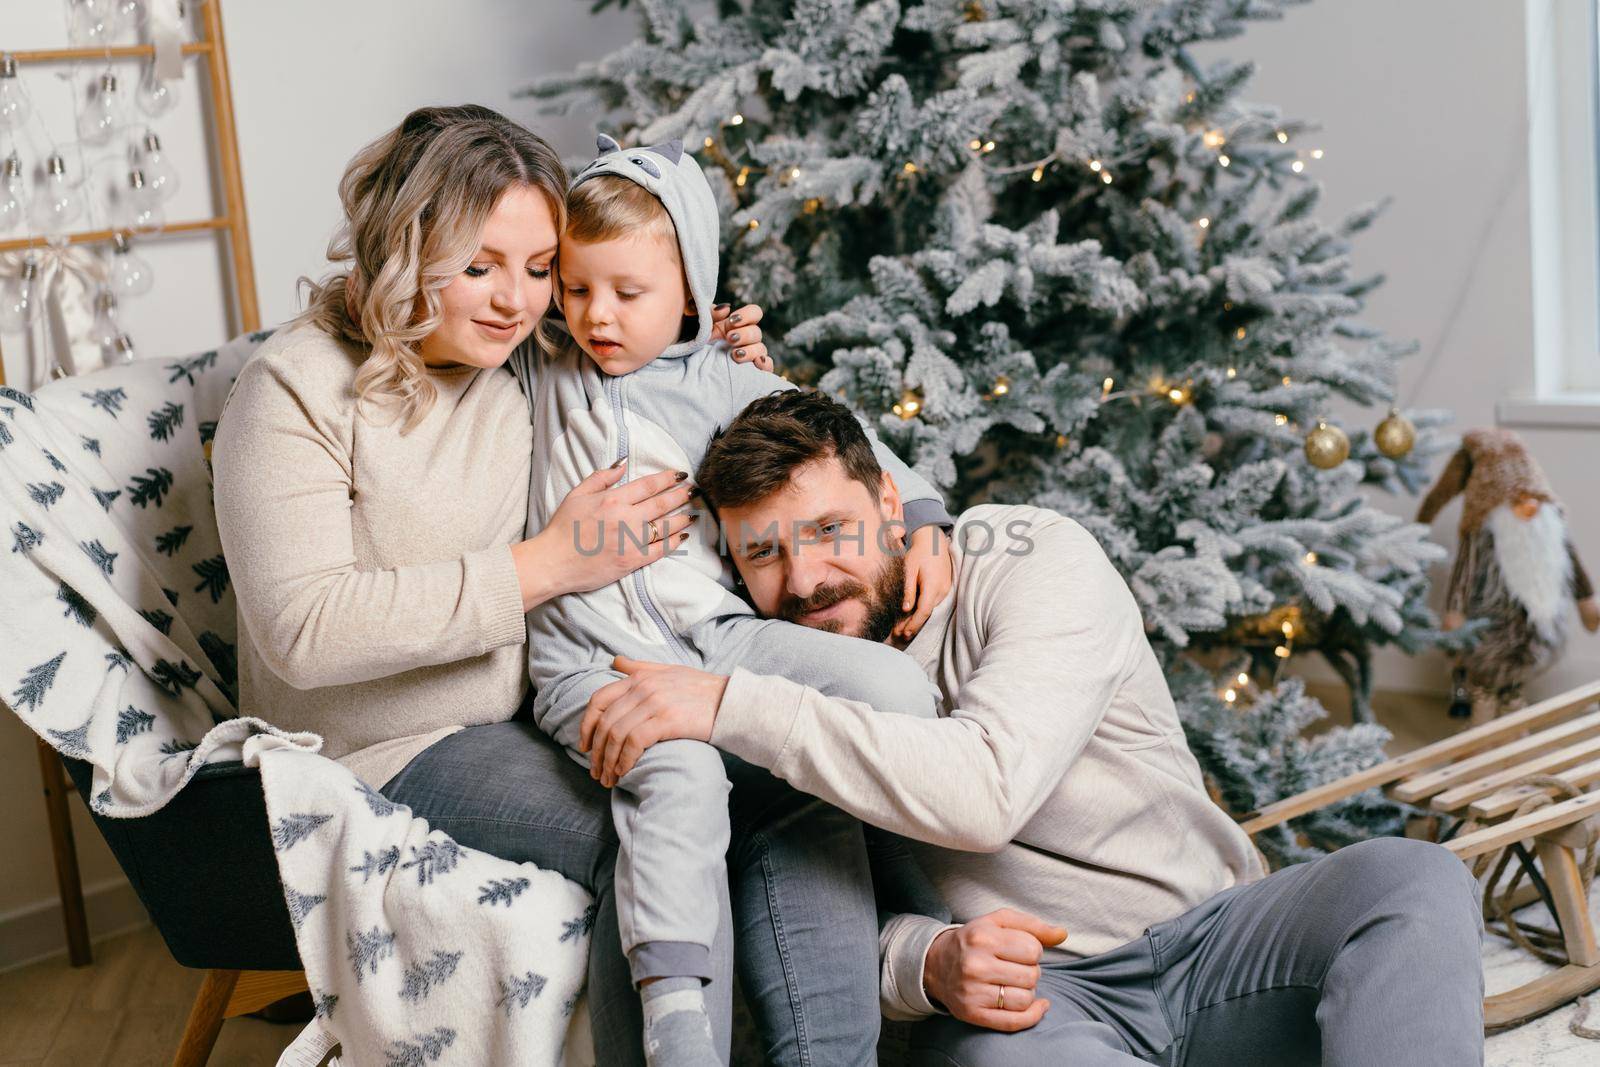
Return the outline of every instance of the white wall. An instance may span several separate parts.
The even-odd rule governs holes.
[[[511,90],[532,76],[602,55],[634,36],[632,16],[613,11],[596,19],[581,0],[416,0],[223,0],[248,212],[264,322],[279,322],[296,312],[295,278],[322,273],[326,243],[338,219],[337,182],[351,153],[421,104],[476,102],[495,108],[544,133],[568,160],[592,156],[592,119],[582,116],[553,120],[538,115],[531,101],[512,101]],[[15,822],[6,861],[0,864],[0,967],[61,945],[52,867],[32,737],[11,714],[0,714],[0,806]],[[144,298],[125,302],[122,317],[143,356],[169,356],[210,348],[227,335],[214,238],[143,242],[137,250],[155,266],[156,289]],[[200,69],[191,59],[180,108],[152,124],[183,160],[184,185],[168,218],[203,216],[213,211],[196,86]],[[132,915],[121,876],[77,800],[72,801],[85,882],[102,890],[90,900],[90,914],[114,925]],[[63,4],[55,0],[0,0],[0,45],[16,50],[65,45]],[[23,69],[58,142],[72,139],[68,88],[42,67]],[[16,335],[2,337],[8,382],[24,382],[29,371]],[[97,67],[78,72],[78,85],[97,75]]]
[[[1513,0],[1322,0],[1207,52],[1250,56],[1259,69],[1247,97],[1281,107],[1286,117],[1316,120],[1323,128],[1301,140],[1327,152],[1309,167],[1325,183],[1324,212],[1329,217],[1389,195],[1395,200],[1388,214],[1356,241],[1357,273],[1384,272],[1389,281],[1369,298],[1364,318],[1396,338],[1417,340],[1422,350],[1402,365],[1401,396],[1410,397],[1431,351],[1440,353],[1410,404],[1453,409],[1458,429],[1495,426],[1497,401],[1534,390],[1525,8]],[[1518,427],[1567,506],[1571,530],[1592,574],[1600,565],[1600,496],[1593,491],[1600,430]],[[1575,626],[1565,657],[1529,691],[1536,698],[1600,676],[1600,638]],[[1437,690],[1448,684],[1448,668],[1442,656],[1409,657],[1385,653],[1378,661],[1377,687]],[[1434,537],[1453,551],[1459,502],[1435,520]],[[1388,499],[1382,505],[1411,518],[1418,501]],[[1384,414],[1346,411],[1341,415],[1368,427]],[[1441,589],[1449,568],[1440,566],[1434,580]],[[1587,0],[1555,0],[1576,7]],[[1322,676],[1314,662],[1305,671]]]

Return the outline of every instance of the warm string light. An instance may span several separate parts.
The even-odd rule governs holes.
[[[893,413],[902,419],[908,421],[920,412],[922,405],[922,400],[920,396],[915,390],[908,389],[903,392],[900,401],[893,406]]]
[[[1317,565],[1319,557],[1315,551],[1306,551],[1304,558],[1304,562],[1308,565]]]
[[[1003,396],[1009,393],[1010,387],[1010,381],[1008,377],[1004,375],[999,375],[993,385],[991,393],[995,396]]]

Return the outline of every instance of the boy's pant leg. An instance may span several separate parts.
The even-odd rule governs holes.
[[[715,616],[696,625],[689,636],[705,658],[704,670],[727,675],[737,666],[756,674],[785,677],[835,698],[864,702],[878,711],[934,717],[939,707],[938,690],[912,657],[887,645],[752,615]]]
[[[656,977],[693,976],[709,981],[719,893],[726,892],[725,857],[729,841],[728,782],[718,751],[704,742],[672,739],[650,747],[613,790],[612,809],[620,844],[616,878],[617,905],[623,945],[628,954],[635,983]]]
[[[713,975],[712,948],[718,922],[718,901],[727,895],[725,858],[729,835],[727,798],[729,786],[719,752],[701,741],[673,740],[651,746],[611,792],[611,809],[619,844],[614,882],[621,943],[629,959],[634,983],[661,977],[697,977],[709,983]],[[535,699],[534,714],[542,730],[564,745],[572,758],[587,767],[590,760],[577,748],[582,720],[590,695],[621,675],[599,668],[564,675],[553,682]]]

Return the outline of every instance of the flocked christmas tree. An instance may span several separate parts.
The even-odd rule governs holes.
[[[1331,225],[1321,221],[1307,126],[1238,99],[1252,71],[1246,62],[1197,63],[1191,45],[1236,35],[1248,19],[1277,17],[1286,0],[924,0],[722,0],[716,6],[641,0],[642,38],[573,74],[542,78],[526,91],[559,110],[597,116],[626,145],[682,139],[708,170],[724,211],[724,292],[765,305],[772,346],[789,375],[837,394],[874,420],[881,435],[945,490],[953,510],[978,501],[1029,502],[1059,510],[1089,528],[1131,585],[1168,674],[1190,741],[1220,800],[1238,814],[1380,760],[1387,732],[1371,722],[1304,735],[1325,713],[1283,669],[1292,656],[1321,652],[1350,685],[1357,720],[1370,720],[1370,655],[1384,643],[1413,651],[1445,640],[1426,604],[1426,565],[1442,555],[1420,528],[1373,507],[1362,487],[1417,492],[1437,451],[1439,414],[1413,412],[1415,447],[1400,416],[1376,436],[1334,425],[1332,401],[1387,406],[1403,347],[1356,323],[1361,298],[1378,280],[1353,277],[1346,240],[1373,221],[1376,207]],[[1259,844],[1280,861],[1395,828],[1396,809],[1369,794],[1261,837]]]

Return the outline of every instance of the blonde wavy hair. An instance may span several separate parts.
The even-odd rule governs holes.
[[[440,291],[469,266],[479,246],[484,223],[507,188],[529,185],[545,196],[560,232],[565,228],[568,173],[553,149],[539,136],[490,109],[475,105],[421,108],[409,114],[399,126],[362,149],[350,162],[338,187],[344,218],[328,249],[329,262],[346,265],[317,282],[301,278],[309,293],[307,307],[295,322],[312,324],[333,336],[369,349],[354,381],[358,405],[391,408],[407,433],[427,415],[438,396],[417,346],[441,321]],[[541,316],[535,329],[536,344],[548,352],[558,343],[549,320]]]

